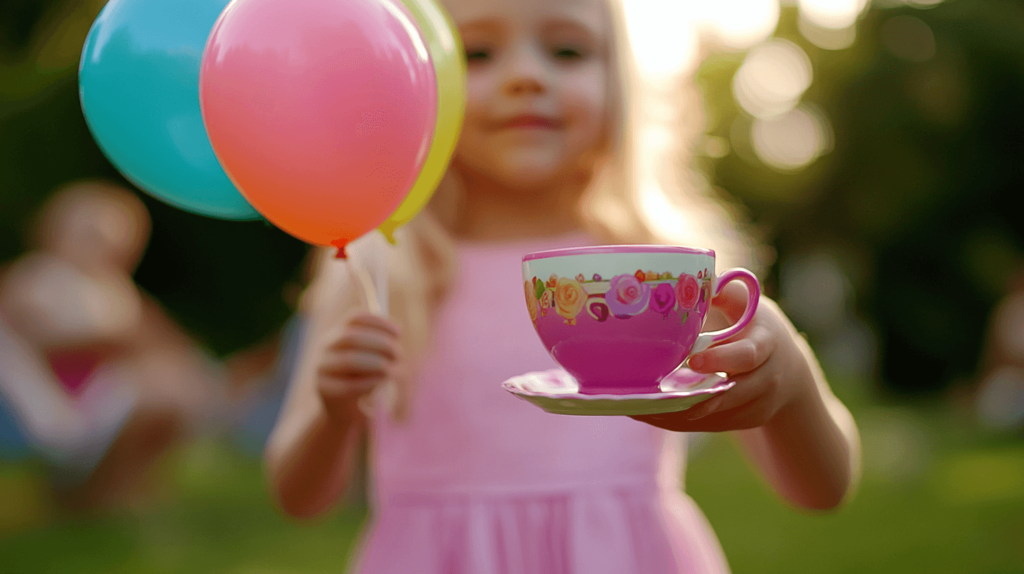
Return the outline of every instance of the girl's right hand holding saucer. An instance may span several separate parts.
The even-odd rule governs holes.
[[[330,340],[317,373],[317,390],[329,419],[341,423],[349,422],[360,413],[361,400],[367,398],[378,388],[395,377],[401,354],[398,339],[401,331],[396,324],[385,318],[368,313],[360,313],[351,317],[343,326],[339,334]]]

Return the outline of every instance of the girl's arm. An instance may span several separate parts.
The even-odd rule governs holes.
[[[772,487],[791,503],[810,509],[831,509],[841,504],[855,488],[860,472],[860,446],[857,428],[848,410],[832,393],[812,350],[773,301],[764,296],[750,325],[735,339],[690,357],[689,367],[698,372],[727,372],[738,382],[733,389],[685,411],[635,418],[659,427],[682,432],[736,431],[752,460]],[[719,317],[709,316],[709,328],[716,329],[735,322],[743,313],[746,300],[746,288],[732,283],[714,301]]]
[[[333,345],[347,330],[345,317],[355,306],[357,298],[343,263],[324,260],[318,275],[306,296],[306,311],[310,324],[282,412],[266,447],[265,462],[271,490],[277,502],[286,513],[299,518],[313,517],[331,508],[345,492],[351,481],[357,446],[366,426],[366,419],[358,407],[358,400],[368,389],[359,388],[325,397],[324,377],[333,375],[329,370]],[[342,384],[349,379],[339,378]]]
[[[859,434],[854,420],[848,409],[833,394],[813,352],[803,337],[796,335],[793,339],[806,366],[792,375],[810,380],[793,384],[807,389],[806,394],[781,410],[763,426],[737,432],[748,455],[774,490],[794,504],[811,509],[828,509],[836,507],[854,491],[860,474],[860,447]]]

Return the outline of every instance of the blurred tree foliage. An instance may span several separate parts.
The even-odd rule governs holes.
[[[858,311],[874,325],[881,338],[883,380],[893,389],[933,391],[975,370],[987,314],[1021,263],[1024,246],[1024,219],[1015,200],[1024,185],[1024,8],[1018,0],[949,0],[931,9],[871,9],[859,24],[857,41],[848,49],[833,51],[817,48],[798,33],[795,8],[785,7],[776,35],[799,44],[813,61],[814,81],[803,99],[818,106],[833,124],[834,149],[804,170],[784,174],[761,164],[735,136],[750,120],[735,104],[730,85],[743,54],[715,54],[704,63],[698,76],[709,108],[709,134],[733,141],[728,155],[706,159],[706,168],[715,184],[748,205],[756,221],[770,230],[781,260],[825,246],[839,253],[856,290]],[[78,102],[75,70],[84,36],[104,0],[4,0],[0,5],[0,262],[21,251],[26,219],[58,185],[81,177],[103,177],[123,181],[98,150],[83,121]],[[224,353],[256,340],[280,324],[288,312],[280,292],[296,275],[306,247],[264,224],[221,222],[177,211],[143,195],[154,219],[154,237],[136,279],[214,350]],[[932,58],[912,63],[886,50],[879,34],[888,18],[908,14],[925,21],[934,33],[937,48]]]
[[[749,153],[735,135],[749,120],[734,102],[730,83],[743,55],[717,55],[704,62],[699,77],[709,107],[710,135],[732,139],[733,153],[707,164],[714,183],[749,206],[755,219],[770,227],[780,260],[824,247],[837,254],[855,288],[857,310],[873,324],[880,338],[881,378],[889,388],[905,391],[935,390],[975,372],[988,313],[1024,260],[1024,219],[1021,200],[1024,182],[1024,4],[1016,0],[949,0],[930,9],[871,9],[859,23],[856,43],[842,51],[822,50],[801,37],[795,8],[784,9],[776,34],[801,46],[813,62],[814,80],[803,99],[821,108],[834,126],[834,150],[800,172],[783,173],[770,169]],[[908,61],[887,50],[880,36],[886,21],[897,16],[912,16],[925,22],[935,35],[935,54],[924,61]]]

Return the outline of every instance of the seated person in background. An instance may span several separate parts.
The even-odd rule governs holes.
[[[145,207],[131,192],[106,183],[76,183],[58,192],[43,208],[34,228],[30,252],[0,271],[0,400],[39,455],[50,465],[60,499],[75,508],[92,508],[133,502],[148,483],[146,476],[153,463],[174,444],[232,420],[227,371],[200,350],[151,297],[137,288],[131,276],[148,242],[150,221]]]
[[[976,411],[981,423],[990,428],[1003,430],[1024,429],[1024,267],[1020,267],[1013,276],[1006,294],[993,310],[989,320],[988,331],[980,369],[980,380],[976,397]]]

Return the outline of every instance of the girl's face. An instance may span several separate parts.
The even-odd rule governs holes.
[[[466,116],[453,163],[462,172],[492,180],[505,188],[528,190],[557,184],[580,169],[584,160],[606,143],[608,123],[608,20],[601,0],[448,0],[444,1],[460,31],[466,51],[468,67]]]

